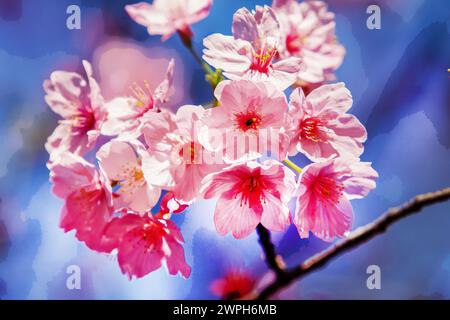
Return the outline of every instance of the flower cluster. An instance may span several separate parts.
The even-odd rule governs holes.
[[[364,197],[374,188],[377,175],[370,163],[359,161],[367,135],[364,126],[348,111],[352,105],[352,95],[343,83],[329,83],[342,61],[345,51],[336,40],[334,18],[322,1],[297,2],[293,0],[275,0],[272,6],[257,6],[253,12],[243,7],[233,15],[232,36],[213,34],[204,39],[204,60],[227,78],[220,77],[214,87],[215,102],[212,107],[183,105],[175,113],[164,107],[170,96],[175,66],[173,60],[169,63],[165,77],[157,88],[133,86],[131,95],[107,100],[103,98],[89,62],[83,61],[85,76],[73,72],[55,71],[44,84],[45,98],[51,109],[63,118],[45,145],[50,155],[48,165],[54,194],[64,200],[60,225],[66,232],[74,230],[76,238],[98,252],[116,252],[121,271],[130,277],[142,277],[165,264],[170,274],[188,277],[191,270],[185,259],[183,246],[184,240],[179,228],[171,219],[172,215],[182,213],[196,200],[218,198],[213,218],[219,235],[231,234],[237,239],[248,237],[260,224],[269,230],[281,232],[293,223],[302,237],[308,237],[310,232],[327,242],[344,235],[352,228],[353,213],[350,200]],[[166,39],[177,32],[185,39],[193,36],[190,26],[207,16],[212,5],[212,0],[156,0],[151,4],[141,3],[127,6],[126,10],[135,21],[147,27],[150,34],[160,34]],[[311,163],[302,170],[288,159],[302,153]],[[292,199],[296,199],[294,213],[290,209]],[[288,98],[285,91],[288,87],[293,89]]]

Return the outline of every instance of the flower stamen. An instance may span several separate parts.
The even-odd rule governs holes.
[[[144,86],[139,86],[135,81],[133,84],[130,88],[131,91],[134,97],[137,101],[136,103],[136,107],[140,108],[144,108],[146,111],[153,108],[154,104],[153,95],[149,84],[148,81],[144,80]]]
[[[250,71],[251,70],[266,74],[268,73],[271,66],[273,60],[277,54],[277,52],[276,48],[268,46],[264,46],[256,51],[257,52],[253,52],[252,58],[252,62],[250,67]]]

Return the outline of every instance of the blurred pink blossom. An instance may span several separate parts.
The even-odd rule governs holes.
[[[164,107],[171,109],[177,108],[182,102],[189,98],[189,86],[186,85],[184,70],[184,63],[179,57],[178,52],[158,46],[143,47],[140,43],[133,41],[121,39],[114,39],[104,43],[95,50],[93,64],[98,72],[99,84],[103,95],[108,102],[118,97],[125,98],[121,102],[136,101],[135,89],[140,86],[147,96],[138,99],[144,102],[150,102],[149,97],[154,95],[155,89],[159,87],[164,83],[170,84],[164,104]],[[174,62],[172,71],[171,63],[172,59]]]
[[[144,119],[150,116],[154,112],[158,112],[161,105],[167,102],[170,88],[171,89],[173,81],[174,62],[172,58],[169,65],[164,79],[153,91],[147,81],[144,82],[144,88],[140,87],[136,84],[132,89],[134,97],[117,97],[106,104],[107,118],[102,127],[102,134],[114,136],[115,135],[124,135],[139,136],[141,127]]]
[[[132,19],[138,23],[146,27],[149,35],[162,35],[162,41],[166,40],[176,32],[179,32],[189,37],[191,34],[190,26],[195,23],[207,17],[210,11],[212,4],[212,0],[153,0],[152,4],[142,2],[132,5],[125,6],[126,10]]]
[[[223,278],[217,279],[211,283],[211,290],[213,294],[220,298],[224,300],[232,300],[245,299],[245,297],[255,291],[256,285],[256,281],[254,277],[248,272],[238,269],[236,269],[226,273]]]

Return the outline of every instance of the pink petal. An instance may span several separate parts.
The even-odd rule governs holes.
[[[164,220],[164,224],[165,223],[170,234],[175,240],[181,243],[184,243],[184,239],[177,225],[171,220]]]
[[[270,73],[270,77],[273,79],[273,83],[281,90],[284,90],[294,83],[297,80],[298,74],[302,69],[302,59],[294,57],[289,57],[291,58],[284,59],[273,64],[273,69]]]
[[[214,220],[217,231],[221,235],[225,235],[230,232],[237,239],[245,238],[253,232],[260,221],[260,217],[256,215],[254,211],[245,205],[241,205],[241,199],[227,199],[220,197],[217,203],[214,215]]]
[[[169,188],[174,186],[175,184],[174,178],[172,172],[172,165],[169,159],[162,160],[162,161],[153,156],[147,155],[142,155],[142,169],[146,180],[151,181],[153,185],[161,187],[165,187]]]
[[[295,109],[295,113],[294,116],[296,116],[301,119],[303,111],[302,112],[304,102],[305,104],[306,99],[305,95],[302,89],[300,88],[296,88],[291,94],[289,98],[290,103],[289,104],[290,109]],[[298,114],[299,112],[300,116]]]
[[[256,6],[254,16],[256,22],[258,27],[258,33],[264,35],[265,39],[271,37],[271,41],[276,40],[278,43],[280,36],[280,24],[277,18],[275,13],[270,6],[265,5],[263,6]]]
[[[105,226],[104,231],[104,236],[102,240],[104,248],[110,251],[119,246],[123,241],[124,236],[130,231],[138,227],[142,224],[142,217],[136,214],[126,214],[125,216],[118,218],[113,219]]]
[[[175,25],[169,20],[167,13],[161,10],[156,7],[145,2],[141,2],[133,5],[126,5],[125,9],[132,19],[143,26],[147,27],[149,34],[154,35],[165,35],[166,38],[172,34],[176,31]]]
[[[90,91],[89,89],[90,106],[95,114],[97,120],[102,120],[106,115],[104,108],[104,100],[102,94],[101,96],[100,88],[97,82],[93,76],[93,72],[91,64],[87,61],[83,59],[82,63],[86,73]]]
[[[95,182],[96,173],[93,165],[89,163],[81,157],[71,153],[63,153],[58,161],[50,165],[50,179],[53,185],[52,191],[57,196],[63,199],[67,198],[71,194],[82,186],[87,186]]]
[[[52,161],[66,151],[70,151],[74,153],[78,150],[74,147],[72,151],[70,147],[72,144],[71,139],[72,141],[71,127],[68,125],[63,123],[58,125],[52,133],[47,139],[45,146],[46,151],[50,154],[50,161]],[[80,137],[77,137],[77,141],[81,141]]]
[[[120,196],[114,199],[114,205],[116,209],[120,209],[125,208],[141,213],[146,212],[150,210],[155,206],[159,199],[161,193],[161,189],[157,187],[151,185],[147,183],[142,184],[144,185],[132,189],[132,191],[121,188],[116,193]]]
[[[344,181],[345,193],[349,200],[356,199],[360,199],[368,195],[368,193],[376,187],[376,180],[379,176],[377,172],[372,168],[371,163],[365,162],[354,161],[350,166],[351,170],[351,176],[344,177]],[[347,160],[343,159],[342,161],[347,161],[347,163],[351,163],[351,160]]]
[[[272,6],[273,8],[277,8],[277,9],[285,6],[293,2],[295,2],[295,0],[273,0]]]
[[[66,200],[65,206],[63,208],[60,223],[61,228],[63,228],[65,232],[75,229],[76,231],[76,236],[79,241],[85,242],[90,249],[103,252],[105,248],[103,246],[101,238],[103,230],[112,215],[112,208],[108,205],[108,201],[102,190],[83,191],[81,190],[72,193]]]
[[[149,148],[148,147],[149,154],[155,157],[159,157],[166,158],[166,155],[170,153],[172,147],[170,143],[167,138],[167,135],[177,129],[177,124],[175,120],[175,117],[172,113],[165,111],[158,113],[153,113],[151,117],[147,118],[144,126],[142,129],[145,141]]]
[[[213,67],[227,71],[229,73],[241,73],[249,69],[251,62],[250,57],[252,48],[249,42],[239,39],[235,39],[231,36],[226,36],[216,33],[205,38],[203,42],[205,48],[203,51],[203,59]]]
[[[61,71],[55,71],[50,76],[50,80],[46,80],[44,83],[44,89],[46,93],[45,99],[47,103],[54,112],[67,119],[76,114],[77,110],[83,106],[83,104],[88,103],[88,89],[86,81],[77,73]]]
[[[314,90],[308,95],[306,99],[308,103],[312,106],[314,114],[318,114],[330,111],[335,112],[341,112],[343,113],[347,111],[351,108],[353,102],[352,97],[350,91],[346,88],[344,83],[341,82],[336,84],[324,85]]]
[[[117,140],[113,140],[108,143],[102,146],[97,153],[97,157],[102,167],[109,179],[118,181],[124,179],[124,167],[131,166],[138,166],[138,160],[135,151],[130,144]]]
[[[105,104],[105,109],[107,113],[106,119],[103,123],[101,128],[101,132],[103,135],[112,136],[120,135],[137,129],[139,122],[137,118],[140,111],[136,108],[136,100],[132,98],[123,97],[119,97],[110,101]]]
[[[328,125],[334,132],[333,138],[330,143],[337,152],[341,155],[348,155],[358,157],[362,154],[364,149],[363,144],[367,138],[367,132],[364,126],[360,123],[358,119],[352,115],[347,114],[343,115],[340,115],[335,119],[329,122],[328,121]]]
[[[187,15],[185,16],[187,25],[188,24],[193,24],[207,17],[212,7],[212,0],[182,0],[185,4],[187,12]]]
[[[308,237],[308,232],[310,231],[314,233],[314,235],[325,241],[331,241],[336,237],[343,237],[351,228],[353,221],[353,211],[349,201],[345,198],[341,197],[340,202],[335,205],[329,205],[320,202],[307,192],[298,198],[294,222],[301,237]]]
[[[220,195],[233,188],[236,183],[236,178],[232,172],[230,172],[232,167],[229,167],[220,172],[210,174],[202,180],[202,185],[201,192],[204,198],[205,199],[209,199],[220,196]]]
[[[199,194],[200,184],[204,176],[202,171],[200,170],[199,165],[188,165],[184,171],[181,179],[177,179],[177,183],[171,189],[177,199],[179,199],[185,202],[189,202],[195,199]]]
[[[327,124],[337,135],[342,136],[348,137],[352,138],[361,143],[365,142],[367,138],[367,132],[365,128],[361,123],[354,115],[348,114],[344,114],[338,116]]]
[[[166,102],[168,98],[169,91],[172,87],[173,83],[174,63],[174,59],[171,59],[168,66],[166,73],[165,78],[159,85],[155,90],[154,95],[154,99],[157,100],[162,103]]]
[[[233,17],[232,28],[232,32],[235,39],[239,39],[247,41],[251,43],[255,41],[259,40],[258,28],[257,23],[253,14],[246,8],[242,8],[237,10]]]
[[[131,279],[133,275],[140,278],[160,268],[162,264],[162,260],[164,257],[164,253],[161,249],[162,238],[150,251],[147,251],[145,246],[142,240],[134,235],[133,232],[128,232],[125,236],[123,242],[119,245],[118,262],[122,272],[125,274]]]
[[[289,208],[281,202],[281,200],[277,198],[270,194],[266,194],[266,201],[264,204],[264,211],[261,217],[261,224],[268,229],[272,231],[284,231],[291,221]]]
[[[182,246],[174,239],[170,238],[166,240],[170,250],[170,254],[166,258],[166,262],[168,270],[170,275],[176,275],[179,271],[185,279],[190,276],[191,270],[190,266],[186,263],[184,254],[184,250]]]

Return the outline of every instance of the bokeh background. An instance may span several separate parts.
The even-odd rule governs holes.
[[[0,199],[0,299],[215,299],[210,290],[210,282],[236,267],[248,270],[263,281],[267,277],[256,236],[238,241],[229,236],[221,237],[215,232],[212,217],[214,201],[200,201],[177,219],[187,242],[185,246],[187,258],[193,269],[190,280],[169,276],[164,268],[142,279],[130,281],[121,274],[114,256],[95,253],[58,228],[59,212],[63,203],[52,195],[45,165],[48,156],[43,147],[47,137],[56,126],[57,118],[44,103],[42,83],[54,69],[79,71],[82,58],[93,62],[95,74],[106,97],[129,93],[129,84],[146,79],[155,85],[162,79],[168,59],[175,58],[175,93],[170,104],[174,108],[182,104],[199,104],[211,100],[211,94],[203,80],[203,73],[175,36],[163,44],[158,37],[150,37],[143,28],[128,18],[122,7],[134,1],[91,0],[87,1],[65,0],[52,1],[0,0]],[[450,72],[450,13],[448,0],[388,0],[384,1],[330,0],[329,5],[336,15],[338,37],[347,49],[345,61],[337,73],[338,79],[346,83],[354,97],[353,113],[367,126],[369,137],[363,159],[372,162],[380,175],[377,189],[366,199],[353,202],[357,226],[370,222],[388,208],[400,204],[415,194],[450,186]],[[450,202],[432,207],[393,226],[388,233],[337,259],[331,264],[281,293],[279,299],[450,299]],[[215,0],[210,17],[194,26],[196,50],[201,50],[201,39],[213,32],[230,33],[232,13],[242,6],[251,8],[258,4],[270,4],[270,1]],[[275,241],[288,264],[299,262],[329,245],[313,237],[301,240],[292,227],[284,234],[274,234]],[[378,4],[382,11],[382,30],[366,29],[366,9],[369,4]],[[66,9],[71,3],[81,6],[82,30],[66,29]],[[382,290],[368,290],[366,268],[371,264],[381,266]],[[81,269],[81,290],[68,290],[66,267],[77,264]]]

